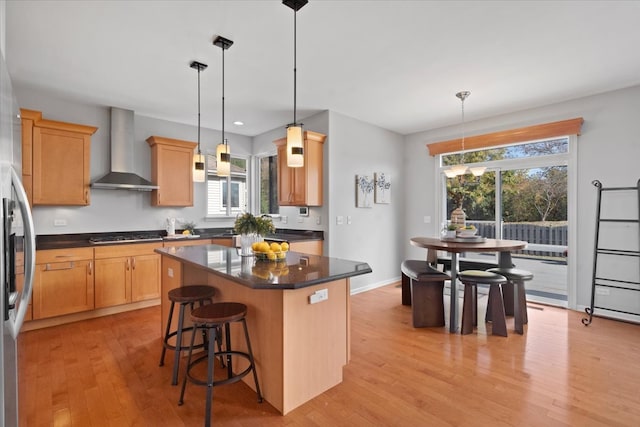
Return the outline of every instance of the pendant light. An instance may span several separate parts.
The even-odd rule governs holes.
[[[296,102],[297,94],[296,79],[297,75],[296,60],[297,24],[296,19],[297,11],[307,4],[309,0],[283,0],[283,4],[294,10],[294,96],[293,123],[287,125],[287,167],[304,167],[304,155],[303,132],[302,123],[297,123],[296,116]]]
[[[222,135],[221,142],[217,145],[216,154],[217,166],[216,168],[218,176],[223,177],[230,176],[230,159],[231,161],[230,151],[227,138],[225,140],[225,91],[224,78],[225,74],[224,55],[225,50],[229,49],[233,44],[234,42],[221,36],[217,36],[213,43],[214,44],[222,49]]]
[[[206,69],[208,65],[195,61],[190,64],[190,67],[196,69],[198,72],[198,115],[197,152],[194,156],[193,161],[193,182],[205,182],[205,157],[201,154],[200,137],[200,72]]]
[[[444,171],[447,178],[452,178],[456,176],[465,175],[469,170],[475,177],[482,176],[487,167],[468,167],[464,164],[465,136],[464,101],[468,98],[471,93],[470,91],[462,91],[455,94],[461,100],[462,122],[462,139],[461,144],[462,152],[459,164],[452,166]]]

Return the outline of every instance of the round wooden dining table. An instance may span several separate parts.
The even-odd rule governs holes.
[[[427,257],[427,261],[434,263],[437,261],[437,251],[447,251],[451,256],[451,272],[450,303],[450,332],[455,333],[458,328],[458,317],[457,276],[459,268],[458,263],[458,254],[466,252],[499,252],[498,263],[500,268],[510,268],[513,266],[511,256],[511,251],[521,250],[527,247],[527,242],[515,240],[491,239],[470,239],[461,238],[451,239],[445,239],[437,237],[412,237],[409,242],[414,246],[428,249]]]

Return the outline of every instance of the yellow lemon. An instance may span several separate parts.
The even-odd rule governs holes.
[[[185,230],[181,233],[184,235],[190,235],[190,231],[189,230]]]
[[[268,252],[270,248],[268,243],[264,241],[263,241],[261,242],[260,243],[260,249],[258,249],[262,252]]]
[[[275,252],[271,251],[270,251],[268,252],[267,253],[267,258],[270,260],[274,260],[276,259],[276,255]]]
[[[285,252],[289,250],[289,243],[285,242],[284,242],[282,243],[281,244],[281,250]]]
[[[286,255],[285,252],[279,252],[276,254],[278,259],[284,259]]]
[[[270,249],[275,252],[279,252],[283,249],[281,249],[281,245],[275,242],[274,242],[270,244]]]
[[[260,251],[259,250],[260,244],[260,242],[253,242],[251,246],[253,251],[256,252]]]

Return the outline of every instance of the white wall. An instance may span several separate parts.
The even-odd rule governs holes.
[[[206,210],[206,183],[194,183],[194,207],[174,208],[154,207],[150,205],[150,193],[134,191],[91,189],[91,205],[81,207],[37,206],[33,209],[36,234],[59,234],[110,231],[131,231],[165,229],[165,217],[175,217],[196,222],[197,227],[233,227],[233,220],[203,221]],[[59,98],[47,93],[29,88],[17,87],[16,94],[20,107],[41,111],[46,119],[96,126],[99,130],[92,136],[91,151],[91,181],[101,177],[109,171],[110,145],[110,116],[109,107],[82,104]],[[149,180],[151,176],[150,148],[146,141],[149,136],[154,135],[197,142],[197,127],[135,115],[135,138],[134,142],[135,172]],[[250,137],[224,133],[228,137],[234,154],[247,155],[251,153],[252,146]],[[201,129],[201,151],[214,153],[222,134],[218,131],[209,129]],[[65,219],[69,224],[65,227],[53,227],[53,219]]]
[[[465,127],[468,135],[482,134],[495,131],[579,117],[583,117],[585,121],[578,139],[577,190],[577,244],[575,248],[570,248],[572,259],[576,264],[577,308],[588,306],[590,301],[596,213],[596,188],[590,183],[595,179],[600,180],[605,187],[635,186],[640,176],[640,146],[637,135],[637,113],[640,109],[640,86],[583,98],[548,106],[466,123]],[[461,128],[457,126],[432,130],[409,135],[405,138],[406,206],[404,217],[406,224],[402,241],[405,258],[424,258],[424,250],[410,246],[409,237],[420,235],[436,235],[439,227],[436,221],[425,225],[422,219],[425,214],[437,219],[437,211],[432,202],[435,198],[434,173],[435,162],[427,153],[426,143],[460,137]],[[634,231],[612,244],[622,248],[633,244],[638,249],[638,230],[631,227]],[[625,294],[630,306],[640,307],[640,292]],[[638,280],[637,261],[634,270],[626,273]],[[638,217],[637,208],[628,215]]]
[[[364,122],[330,111],[329,180],[328,192],[329,198],[329,224],[328,243],[330,256],[366,262],[371,266],[373,273],[351,278],[351,292],[358,292],[394,282],[399,279],[399,270],[403,255],[403,224],[405,208],[405,200],[403,164],[403,136]],[[365,174],[373,176],[373,172],[383,172],[389,176],[392,183],[390,204],[373,204],[372,208],[355,208],[355,175]],[[336,216],[343,216],[343,225],[337,225]],[[351,216],[351,224],[347,224],[347,216]]]

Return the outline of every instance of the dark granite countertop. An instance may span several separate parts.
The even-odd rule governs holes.
[[[160,230],[113,232],[42,235],[36,236],[36,250],[55,249],[60,249],[84,247],[93,247],[102,246],[106,244],[123,244],[150,243],[154,241],[165,241],[198,240],[218,238],[226,238],[231,239],[234,234],[230,228],[209,228],[193,230],[198,237],[183,237],[166,239],[166,231]],[[277,229],[275,233],[265,237],[266,240],[295,242],[293,241],[324,240],[324,231],[283,229]],[[90,242],[90,239],[97,238],[113,237],[118,236],[127,239],[138,237],[141,239],[135,242],[127,241],[104,243],[97,245]]]
[[[245,286],[255,289],[297,289],[345,278],[371,273],[372,269],[367,263],[328,257],[305,254],[289,251],[284,260],[278,262],[257,260],[253,257],[241,257],[236,249],[218,245],[199,245],[195,246],[158,248],[156,252],[177,260],[184,264],[203,269],[213,274],[219,275]]]

